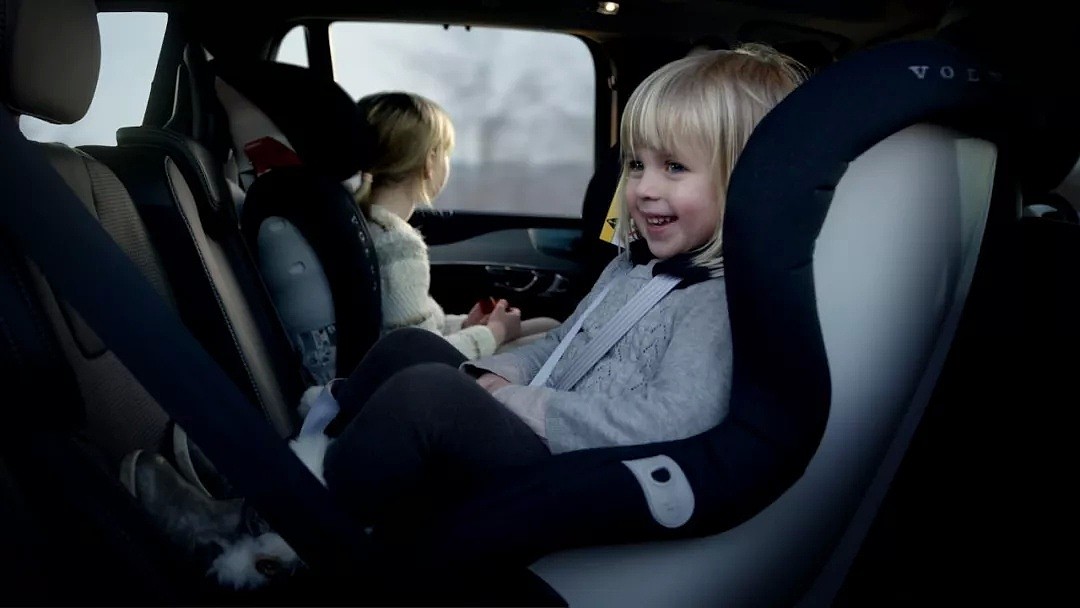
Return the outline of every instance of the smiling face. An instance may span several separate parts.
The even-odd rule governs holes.
[[[737,159],[758,122],[803,79],[801,68],[791,59],[761,45],[745,45],[733,50],[715,50],[671,62],[646,77],[629,98],[621,120],[620,140],[625,163],[617,190],[621,217],[615,228],[618,243],[628,244],[634,237],[630,227],[636,227],[655,256],[665,258],[695,250],[693,264],[718,271],[723,268],[722,218],[726,204],[726,191]]]
[[[650,250],[657,258],[664,259],[702,247],[714,237],[721,218],[722,206],[719,197],[719,189],[713,180],[710,159],[706,154],[686,151],[673,153],[647,148],[637,148],[626,166],[626,180],[624,189],[627,207],[639,234],[647,241]]]

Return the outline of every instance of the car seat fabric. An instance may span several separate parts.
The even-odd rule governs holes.
[[[95,90],[100,61],[100,46],[95,5],[90,2],[67,2],[56,0],[25,2],[9,0],[2,7],[5,19],[0,25],[0,63],[3,67],[0,85],[4,104],[16,112],[56,123],[71,123],[86,113]],[[163,434],[167,418],[155,402],[69,306],[64,303],[63,294],[55,293],[45,278],[31,263],[30,287],[40,301],[60,341],[61,348],[74,370],[87,410],[87,434],[117,461],[126,452],[139,447],[155,447]],[[172,306],[171,294],[156,254],[127,193],[114,174],[90,156],[59,144],[37,144],[54,168],[153,285],[158,295]],[[53,33],[58,26],[68,33],[65,45],[56,45]]]

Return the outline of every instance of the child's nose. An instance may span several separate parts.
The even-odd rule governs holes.
[[[656,172],[646,169],[643,173],[640,179],[638,179],[635,185],[635,194],[638,198],[645,199],[653,199],[659,197],[659,191],[660,181]]]

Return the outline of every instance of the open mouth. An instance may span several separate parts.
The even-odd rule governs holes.
[[[663,226],[671,223],[677,220],[677,217],[673,216],[650,216],[646,218],[646,223],[650,226]]]
[[[674,215],[650,214],[642,214],[642,220],[644,224],[643,229],[649,232],[657,232],[661,230],[665,227],[677,221],[678,217]]]

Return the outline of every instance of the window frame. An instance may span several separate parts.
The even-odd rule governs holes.
[[[166,124],[172,115],[175,103],[177,70],[183,59],[183,53],[187,42],[180,19],[171,11],[145,11],[149,12],[161,12],[166,14],[167,22],[142,121],[142,126],[160,127]],[[103,12],[132,12],[130,11],[100,11]]]
[[[495,24],[485,24],[486,28],[561,34],[574,37],[584,44],[593,63],[594,85],[593,172],[604,162],[611,147],[617,141],[619,100],[617,93],[618,86],[615,64],[600,42],[576,32],[518,27]],[[330,28],[335,23],[374,23],[424,25],[440,25],[432,22],[359,19],[317,19],[295,20],[287,22],[278,30],[268,46],[266,59],[274,60],[284,39],[297,26],[305,27],[309,68],[332,79],[335,75],[334,71]],[[576,219],[580,219],[584,211],[584,191]],[[460,211],[455,212],[482,215],[486,212]],[[541,218],[552,217],[563,219],[558,216],[529,216]],[[466,24],[441,24],[459,26],[466,28]]]

